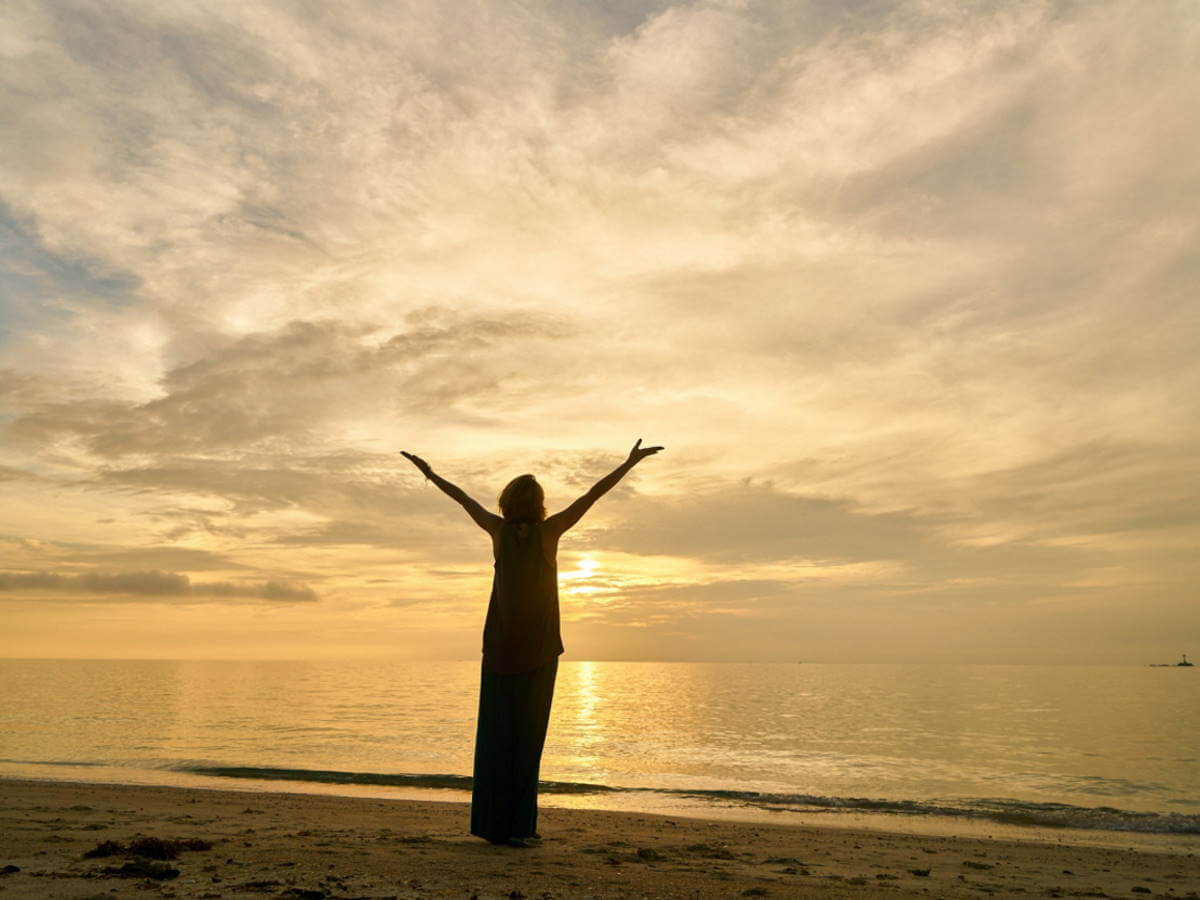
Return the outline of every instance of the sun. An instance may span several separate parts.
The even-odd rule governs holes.
[[[599,561],[589,554],[579,558],[575,563],[576,568],[560,573],[560,580],[566,582],[565,593],[572,595],[586,595],[598,593],[603,589],[595,583],[589,583],[600,567]]]

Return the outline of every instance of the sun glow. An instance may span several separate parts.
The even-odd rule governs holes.
[[[599,563],[593,556],[583,556],[576,560],[574,568],[560,573],[560,581],[565,583],[565,592],[572,595],[591,594],[597,592],[598,588],[595,584],[588,583],[599,567]]]
[[[580,573],[579,577],[584,578],[590,577],[596,570],[599,566],[599,562],[593,558],[589,557],[584,557],[578,561],[576,571]]]

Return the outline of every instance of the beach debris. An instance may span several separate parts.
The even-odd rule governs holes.
[[[9,864],[4,866],[0,870],[0,875],[7,875],[22,871],[19,866]]]
[[[704,858],[715,859],[732,860],[736,858],[734,854],[725,847],[712,845],[705,843],[698,843],[686,846],[687,851],[701,854]]]
[[[762,887],[753,887],[742,891],[742,896],[765,896],[769,893],[767,889]]]
[[[639,848],[637,851],[637,857],[643,861],[658,861],[664,858],[659,852],[652,848]]]
[[[908,873],[917,877],[928,877],[931,872],[931,868],[920,869],[915,868],[911,869],[907,869]]]
[[[1131,887],[1131,892],[1135,893],[1144,894],[1151,894],[1152,890],[1144,886],[1139,886]]]
[[[171,867],[165,863],[147,860],[137,860],[132,862],[126,862],[121,867],[111,866],[106,867],[102,870],[105,875],[127,878],[146,878],[156,880],[166,880],[173,879],[179,876],[181,870]]]
[[[976,870],[989,870],[994,868],[994,864],[983,863],[970,860],[964,860],[963,865]]]
[[[128,846],[129,852],[139,856],[157,859],[174,859],[183,851],[206,851],[212,849],[211,842],[197,838],[175,839],[163,839],[155,837],[147,837],[132,840]]]
[[[282,893],[282,896],[294,897],[300,900],[325,900],[327,894],[321,890],[292,887]]]
[[[204,851],[213,848],[211,843],[201,839],[165,839],[154,837],[140,837],[125,844],[107,839],[83,854],[83,858],[100,858],[118,855],[131,855],[149,859],[168,860],[177,858],[182,851]]]
[[[126,851],[124,845],[112,840],[106,840],[83,854],[83,858],[99,858],[122,854]]]

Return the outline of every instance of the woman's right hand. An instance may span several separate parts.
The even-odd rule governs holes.
[[[630,452],[627,461],[628,464],[633,465],[648,456],[655,454],[664,449],[662,446],[656,446],[643,448],[640,446],[643,439],[639,438]]]

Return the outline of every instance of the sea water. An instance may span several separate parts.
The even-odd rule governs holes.
[[[902,824],[938,819],[1168,834],[1200,834],[1200,670],[1143,667],[753,664],[562,661],[541,773],[543,804],[788,820],[790,814],[880,814]],[[0,660],[0,776],[413,796],[465,800],[470,789],[479,662],[263,662]]]

